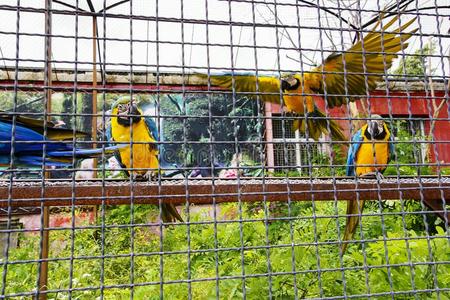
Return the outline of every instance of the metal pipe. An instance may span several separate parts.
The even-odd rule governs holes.
[[[44,292],[47,290],[48,278],[48,262],[45,260],[48,258],[49,248],[49,232],[47,229],[49,226],[49,206],[43,205],[43,199],[41,199],[41,204],[43,217],[42,222],[42,246],[40,258],[42,261],[40,262],[39,283],[38,300],[47,300],[47,294]],[[52,81],[52,66],[51,61],[52,53],[51,44],[52,22],[51,16],[52,0],[47,0],[45,3],[45,16],[46,48],[45,53],[46,67],[47,71],[45,76],[47,82],[46,86],[51,87]],[[46,110],[47,113],[51,113],[52,101],[51,102],[52,92],[51,88],[47,88],[45,92],[47,101]],[[50,177],[48,172],[44,172],[45,179]],[[51,122],[51,116],[47,114],[47,120]]]
[[[97,142],[97,60],[96,56],[97,50],[97,18],[94,16],[92,20],[92,59],[93,63],[92,85],[93,90],[92,91],[92,129],[91,133],[92,137],[92,148],[97,148],[96,140]],[[93,209],[95,220],[97,219],[98,211],[98,207],[96,204]],[[93,164],[93,168],[97,170],[98,163],[98,159],[94,157]],[[97,171],[93,169],[93,178],[97,178]]]
[[[96,57],[97,45],[97,22],[96,17],[93,17],[92,24],[92,54],[93,66],[92,73],[93,71],[92,78],[92,129],[91,134],[93,143],[92,144],[92,148],[96,148],[97,146],[95,142],[97,141],[97,61]],[[94,161],[94,168],[97,168],[97,158]],[[98,172],[94,170],[94,179]]]

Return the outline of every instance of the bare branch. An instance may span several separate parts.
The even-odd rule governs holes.
[[[335,43],[334,42],[332,35],[329,31],[325,30],[326,31],[323,31],[325,35],[331,43],[333,50],[333,51],[337,51],[337,47]],[[331,28],[330,23],[330,21],[328,17],[328,14],[325,14],[325,17],[327,28]],[[323,5],[325,5],[324,0],[322,0]]]
[[[307,63],[303,61],[301,61],[298,59],[292,57],[288,55],[286,55],[287,58],[294,61],[298,63],[302,63],[308,66],[313,67],[317,67],[317,64],[312,61],[311,62],[313,63]],[[306,56],[305,57],[306,59]]]
[[[290,42],[293,47],[298,49],[298,46],[294,41],[292,37],[289,32],[285,29],[279,33],[283,36],[287,38]],[[282,21],[275,13],[270,7],[268,4],[265,4],[266,8],[270,11],[274,18],[276,18],[278,23],[282,25],[284,25]],[[315,62],[311,59],[305,55],[303,54],[301,50],[299,50],[303,58],[304,58],[311,63],[307,63],[303,62],[305,64],[309,66],[311,66],[315,65]],[[259,15],[263,18],[265,22],[269,23],[269,20],[265,18],[261,12],[257,9]],[[292,59],[289,57],[288,57],[288,58]]]

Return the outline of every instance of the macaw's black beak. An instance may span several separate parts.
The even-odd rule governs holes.
[[[118,123],[123,126],[129,126],[133,123],[138,123],[141,119],[141,114],[139,110],[135,104],[127,104],[126,107],[123,111],[119,111],[118,116]]]
[[[292,76],[287,76],[289,77],[283,78],[281,80],[281,85],[282,91],[293,91],[297,90],[300,84],[300,81],[296,78]]]
[[[379,125],[375,122],[371,121],[369,125],[371,128],[372,135],[373,137],[377,137],[380,133],[378,126]]]
[[[139,110],[135,104],[131,104],[130,106],[129,104],[128,114],[130,117],[133,123],[135,123],[139,122],[141,118],[141,114]]]
[[[368,121],[368,127],[372,137],[375,138],[380,138],[384,137],[384,123],[379,121],[380,120],[371,120],[373,121]]]

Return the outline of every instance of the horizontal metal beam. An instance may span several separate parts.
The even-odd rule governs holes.
[[[108,70],[105,75],[106,88],[112,88],[130,87],[130,80],[132,80],[131,84],[137,88],[141,88],[150,85],[166,86],[172,89],[178,86],[187,89],[207,89],[208,85],[208,80],[190,76],[179,72],[165,73],[156,72],[156,67],[155,70],[141,71],[135,71],[130,79],[129,71],[119,70]],[[18,73],[18,82],[20,89],[43,88],[44,74],[42,68],[32,67],[16,69],[12,67],[5,67],[0,72],[0,87],[4,89],[11,89],[14,85],[14,75],[17,70]],[[75,79],[79,88],[87,88],[92,87],[93,74],[92,70],[79,70],[75,74],[73,69],[66,69],[62,68],[52,70],[52,88],[64,87],[73,88]],[[387,88],[391,91],[397,91],[401,92],[408,91],[416,91],[423,92],[427,87],[425,82],[411,78],[407,81],[389,80]],[[440,92],[445,91],[445,82],[434,78],[433,83],[434,90]],[[378,85],[377,89],[381,91],[386,91],[386,84],[382,82]],[[97,78],[101,78],[101,73],[97,71]],[[103,84],[98,80],[99,85]],[[212,70],[213,73],[218,71]]]
[[[113,205],[136,203],[147,204],[158,204],[159,200],[167,203],[180,204],[190,203],[197,204],[209,204],[223,202],[235,202],[240,200],[248,202],[261,201],[285,201],[338,200],[384,200],[409,199],[442,202],[442,199],[450,199],[450,177],[441,178],[401,179],[399,181],[392,179],[375,180],[363,179],[358,180],[348,179],[329,180],[315,179],[311,180],[301,179],[250,179],[230,180],[221,179],[213,180],[168,180],[164,179],[159,182],[97,181],[79,181],[75,182],[53,181],[38,182],[32,181],[15,182],[11,188],[8,181],[0,181],[0,207],[12,206],[19,207],[45,206],[96,205],[104,204]]]

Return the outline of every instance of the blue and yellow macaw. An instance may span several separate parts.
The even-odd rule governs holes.
[[[381,116],[377,115],[372,115],[370,120],[360,129],[353,135],[350,147],[348,152],[346,172],[346,176],[353,176],[369,178],[376,178],[381,176],[394,154],[393,138]],[[360,199],[358,208],[358,200],[351,200],[347,202],[347,221],[343,241],[347,241],[353,238],[354,233],[359,222],[359,215],[362,213],[365,201]],[[348,244],[346,242],[343,246],[344,253]]]
[[[15,126],[13,126],[13,118],[12,114],[0,111],[0,166],[9,168],[11,164],[11,149],[14,129],[14,140],[13,165],[19,167],[40,167],[45,163],[46,166],[59,167],[67,167],[72,166],[73,157],[77,158],[86,158],[97,157],[105,153],[112,153],[121,146],[107,147],[106,150],[100,148],[92,149],[73,148],[72,139],[86,136],[87,134],[77,131],[74,133],[72,129],[67,129],[55,127],[55,124],[49,121],[45,125],[43,120],[35,119],[18,115],[15,118]],[[44,127],[46,127],[46,135],[44,138]],[[43,155],[45,143],[45,154],[45,158]]]
[[[327,120],[326,115],[317,108],[314,95],[321,96],[325,94],[328,108],[338,107],[352,101],[359,99],[358,95],[366,95],[376,87],[382,76],[391,67],[393,60],[397,57],[397,53],[408,46],[407,41],[418,29],[403,33],[415,20],[414,18],[397,28],[393,25],[399,20],[397,15],[389,21],[383,20],[385,15],[380,15],[379,20],[371,32],[367,33],[364,38],[342,53],[334,53],[327,57],[321,65],[309,71],[298,72],[281,77],[249,74],[229,74],[211,75],[199,74],[190,75],[190,80],[200,79],[220,88],[233,91],[241,95],[246,95],[267,102],[279,104],[281,96],[287,111],[299,117],[294,121],[294,128],[304,132],[308,129],[308,137],[318,140],[322,134],[329,134],[333,140],[346,140],[339,125],[332,120]],[[381,28],[381,20],[385,22]]]
[[[107,129],[107,137],[109,141],[125,143],[125,147],[120,148],[116,153],[116,157],[122,167],[126,169],[127,174],[136,178],[151,179],[157,175],[159,165],[158,154],[159,153],[157,143],[159,137],[156,125],[152,118],[148,117],[144,117],[142,111],[127,97],[122,97],[113,104],[111,111],[111,118],[110,125]],[[184,222],[173,204],[162,203],[162,215],[161,217],[164,222],[173,222],[177,221]]]

